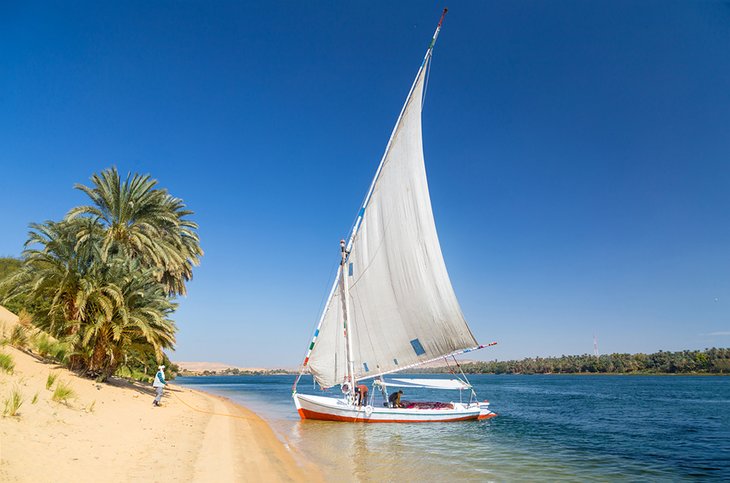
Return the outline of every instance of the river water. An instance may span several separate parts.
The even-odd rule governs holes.
[[[545,481],[730,480],[730,377],[660,376],[474,375],[469,377],[480,399],[489,399],[498,417],[484,421],[423,424],[357,424],[300,420],[291,398],[292,376],[226,376],[180,377],[174,382],[228,397],[252,409],[268,421],[279,437],[297,452],[318,465],[330,481]],[[409,390],[404,400],[458,400],[458,392],[444,391]],[[312,387],[311,378],[304,377],[297,390],[303,393],[323,394]]]

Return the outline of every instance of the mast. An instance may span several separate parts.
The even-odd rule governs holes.
[[[299,373],[291,389],[295,394],[297,385],[307,367],[312,350],[319,335],[320,329],[325,318],[327,308],[335,295],[338,283],[342,277],[344,316],[344,328],[347,347],[347,380],[351,385],[350,391],[354,395],[354,356],[351,336],[352,332],[351,321],[349,317],[349,273],[345,274],[346,264],[355,238],[361,225],[368,205],[381,172],[384,163],[390,151],[392,144],[401,122],[402,118],[411,99],[419,78],[426,67],[432,55],[433,48],[440,32],[442,24],[448,9],[444,8],[436,29],[428,46],[425,56],[409,91],[408,95],[399,115],[368,191],[359,211],[351,232],[346,243],[341,239],[342,260],[336,276],[333,283],[316,328]]]
[[[350,384],[349,393],[354,396],[355,392],[354,363],[354,358],[352,346],[352,329],[351,320],[349,316],[349,274],[346,265],[349,252],[346,247],[344,239],[340,241],[341,251],[341,267],[340,272],[342,279],[343,294],[342,292],[344,310],[343,319],[343,323],[346,340],[347,364],[347,375],[346,379]]]

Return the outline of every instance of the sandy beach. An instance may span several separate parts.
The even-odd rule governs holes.
[[[0,418],[0,481],[157,481],[316,481],[322,479],[317,469],[295,456],[280,442],[267,424],[253,412],[222,398],[170,384],[164,395],[162,408],[152,407],[153,392],[150,386],[118,380],[103,385],[81,378],[55,364],[47,363],[7,345],[1,351],[14,357],[15,369],[12,375],[0,373],[0,404],[16,388],[22,393],[23,403],[17,416]],[[57,374],[56,384],[60,381],[67,382],[76,395],[66,403],[52,401],[53,392],[45,387],[49,373]]]

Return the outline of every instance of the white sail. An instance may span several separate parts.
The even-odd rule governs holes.
[[[330,387],[344,383],[347,371],[346,342],[343,325],[344,311],[341,286],[340,272],[338,270],[336,286],[323,315],[321,323],[310,348],[311,352],[308,361],[309,370],[322,387]]]
[[[439,243],[432,212],[423,157],[421,126],[422,97],[426,70],[425,64],[420,70],[378,173],[360,225],[353,239],[349,257],[344,268],[344,276],[349,277],[349,312],[356,380],[394,371],[478,345],[465,321],[448,276]],[[309,358],[309,370],[321,386],[328,387],[345,382],[347,363],[341,288],[336,287],[323,315],[322,321]]]

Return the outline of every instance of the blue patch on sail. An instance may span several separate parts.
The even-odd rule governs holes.
[[[348,275],[351,276],[353,275],[353,264],[351,263],[349,263],[348,270]]]
[[[411,344],[416,354],[420,356],[421,355],[425,354],[425,351],[422,346],[418,338],[410,341]]]
[[[394,358],[393,361],[395,365],[398,365],[398,363],[397,359]]]
[[[365,372],[369,372],[369,369],[367,363],[363,363],[364,368]]]

